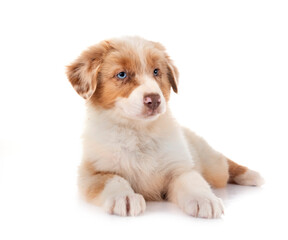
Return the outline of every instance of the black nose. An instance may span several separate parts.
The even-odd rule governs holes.
[[[145,106],[146,106],[150,109],[154,110],[158,108],[161,103],[161,98],[159,94],[147,94],[146,96],[145,94],[143,101]]]

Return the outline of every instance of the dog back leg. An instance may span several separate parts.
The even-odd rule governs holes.
[[[195,163],[196,163],[196,169],[201,173],[204,178],[212,187],[216,188],[220,188],[225,187],[227,183],[235,183],[241,185],[249,185],[258,186],[264,183],[263,179],[260,174],[256,172],[238,164],[232,161],[226,157],[222,154],[216,151],[202,138],[197,135],[193,132],[186,128],[183,128],[183,131],[186,138],[191,152],[197,155]]]
[[[251,170],[246,167],[240,165],[236,163],[229,159],[227,159],[228,164],[229,168],[229,182],[231,183],[235,183],[240,185],[255,186],[259,186],[263,184],[264,182],[264,180],[258,172]]]

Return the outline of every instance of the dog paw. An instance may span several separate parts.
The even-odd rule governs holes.
[[[210,195],[196,195],[189,198],[185,201],[183,203],[182,209],[188,214],[194,217],[207,218],[209,219],[214,218],[220,218],[223,213],[224,213],[224,209],[223,205],[222,200],[218,198],[214,195],[212,194],[208,194]]]
[[[237,176],[233,179],[236,183],[240,185],[251,186],[259,186],[263,185],[265,181],[264,180],[258,172],[249,169],[244,173],[242,174]]]
[[[104,208],[108,213],[117,215],[122,216],[136,216],[145,211],[146,205],[145,201],[142,195],[133,193],[131,194],[124,195],[112,197],[106,200],[104,204]]]

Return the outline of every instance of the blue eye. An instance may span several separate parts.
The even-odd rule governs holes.
[[[120,72],[116,75],[118,79],[122,80],[126,78],[127,76],[126,72],[122,71],[124,72]]]
[[[153,74],[155,75],[153,76],[158,76],[159,72],[159,69],[154,69]]]

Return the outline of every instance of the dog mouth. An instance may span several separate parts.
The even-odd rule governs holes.
[[[153,119],[161,114],[161,111],[158,109],[153,109],[155,110],[149,109],[145,111],[142,115],[143,118],[144,116],[144,119]]]
[[[149,117],[150,116],[154,116],[160,113],[158,110],[147,110],[146,114],[145,115]]]

